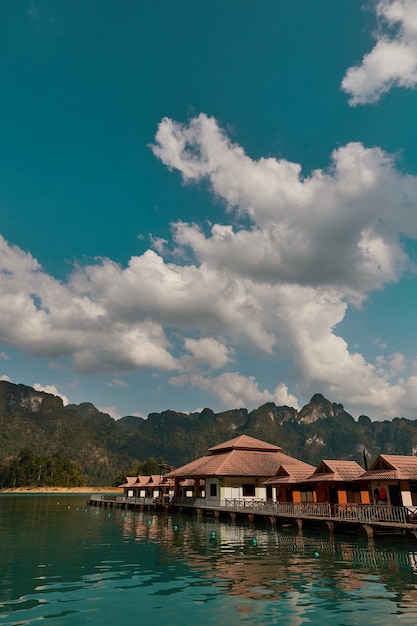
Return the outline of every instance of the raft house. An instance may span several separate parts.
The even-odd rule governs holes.
[[[131,508],[145,508],[159,510],[176,510],[180,512],[228,518],[232,520],[245,519],[252,522],[266,519],[272,526],[319,527],[329,531],[358,532],[368,537],[397,535],[417,539],[417,457],[380,454],[367,471],[354,461],[324,460],[316,467],[284,454],[280,447],[246,435],[242,435],[208,449],[206,455],[176,469],[166,466],[167,473],[159,475],[128,477],[122,485],[123,495],[110,498],[102,494],[91,494],[89,505]]]

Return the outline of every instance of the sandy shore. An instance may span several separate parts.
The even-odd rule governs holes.
[[[85,486],[81,487],[73,487],[69,488],[63,487],[36,487],[0,489],[0,493],[38,493],[42,494],[53,493],[60,493],[64,494],[71,493],[75,494],[79,493],[83,494],[98,493],[106,493],[123,494],[123,489],[115,487],[100,487]]]

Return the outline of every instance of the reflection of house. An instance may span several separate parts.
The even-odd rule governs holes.
[[[194,496],[201,497],[201,479],[205,480],[205,496],[207,502],[223,502],[227,499],[272,499],[273,489],[271,485],[263,485],[266,479],[275,475],[280,467],[298,463],[303,466],[307,465],[282,453],[280,447],[245,435],[242,435],[233,439],[220,444],[209,449],[207,455],[189,463],[173,471],[170,475],[175,477],[175,495],[180,495],[180,480],[185,478],[194,480]]]
[[[323,460],[319,465],[311,476],[305,480],[301,486],[301,500],[308,502],[328,503],[333,504],[359,503],[366,504],[370,504],[369,491],[366,483],[359,482],[358,479],[363,473],[363,469],[357,462],[349,460]]]
[[[126,477],[125,482],[119,486],[124,489],[124,495],[129,498],[141,498],[148,497],[156,498],[160,496],[168,496],[173,494],[174,481],[166,475],[138,475],[140,476]]]
[[[417,456],[412,456],[392,455],[380,454],[367,471],[361,474],[357,479],[361,481],[366,481],[369,485],[374,504],[387,504],[393,506],[417,506]]]

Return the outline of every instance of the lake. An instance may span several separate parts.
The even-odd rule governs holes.
[[[199,626],[240,624],[262,626],[274,624],[297,626],[301,624],[343,626],[417,623],[417,544],[384,540],[366,541],[355,537],[276,529],[181,515],[88,507],[86,495],[2,495],[0,499],[0,624],[26,625],[48,620],[51,625],[129,625]]]

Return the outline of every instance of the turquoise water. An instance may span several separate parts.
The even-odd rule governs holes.
[[[86,496],[0,495],[0,624],[15,625],[37,624],[47,619],[50,625],[129,625],[200,626],[241,624],[263,626],[272,624],[297,625],[417,624],[417,544],[401,544],[388,541],[362,542],[354,537],[332,537],[325,534],[274,530],[193,517],[88,507]]]

